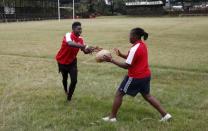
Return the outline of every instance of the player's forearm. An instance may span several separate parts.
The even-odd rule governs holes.
[[[75,43],[71,41],[67,42],[69,46],[82,49],[85,49],[86,45],[82,45],[77,43]]]
[[[128,69],[129,67],[129,65],[124,62],[120,62],[116,60],[112,59],[111,63],[112,63],[124,69]]]
[[[91,52],[91,51],[84,49],[81,50],[85,53],[83,54],[90,54]]]
[[[127,58],[127,55],[122,53],[121,52],[119,56],[125,59]]]

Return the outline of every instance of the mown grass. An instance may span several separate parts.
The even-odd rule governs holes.
[[[126,71],[113,65],[103,63],[99,64],[95,63],[94,56],[85,55],[80,52],[78,57],[79,76],[78,83],[73,100],[69,104],[66,100],[61,83],[61,76],[58,74],[57,65],[54,57],[60,47],[60,43],[65,32],[70,31],[72,20],[52,21],[31,22],[0,24],[0,92],[0,130],[4,131],[11,130],[79,130],[90,131],[101,130],[105,131],[116,130],[122,131],[131,130],[145,130],[149,131],[154,130],[173,130],[177,131],[184,130],[203,131],[208,130],[208,59],[208,17],[168,18],[142,18],[120,17],[104,17],[96,19],[82,20],[83,28],[83,35],[86,42],[92,45],[97,45],[110,50],[117,47],[126,53],[130,45],[128,42],[128,34],[130,29],[136,27],[142,27],[150,34],[148,42],[149,54],[149,60],[152,72],[151,93],[159,99],[166,110],[172,114],[174,119],[170,122],[166,123],[157,122],[160,118],[159,114],[147,103],[143,99],[139,94],[136,98],[126,97],[118,115],[118,122],[113,124],[102,122],[101,118],[110,112],[114,94]]]

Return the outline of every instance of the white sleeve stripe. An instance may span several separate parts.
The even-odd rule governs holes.
[[[140,44],[138,44],[136,45],[130,49],[129,55],[128,56],[126,60],[126,63],[130,65],[131,65],[135,54]]]
[[[67,32],[69,33],[66,33],[65,37],[67,42],[70,41],[72,41],[71,37],[71,33]]]

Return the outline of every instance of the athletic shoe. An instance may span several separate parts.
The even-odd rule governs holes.
[[[160,121],[161,122],[169,121],[172,117],[171,115],[167,113]]]
[[[104,121],[109,121],[109,117],[105,117],[101,119]]]
[[[112,118],[108,121],[113,122],[117,122],[117,119],[116,118]]]
[[[116,118],[105,117],[101,119],[104,121],[109,122],[116,122],[117,121]]]

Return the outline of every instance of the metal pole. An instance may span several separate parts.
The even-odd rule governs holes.
[[[73,1],[73,21],[75,17],[75,11],[74,8],[75,10],[74,5],[74,0]]]
[[[58,0],[58,19],[60,23],[60,0]]]

